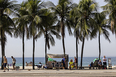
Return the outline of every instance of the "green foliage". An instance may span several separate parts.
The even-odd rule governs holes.
[[[50,48],[50,44],[51,42],[51,45],[55,46],[53,45],[55,45],[55,41],[53,37],[54,34],[56,37],[56,38],[60,39],[60,36],[57,32],[55,28],[56,28],[56,26],[52,26],[56,23],[57,17],[53,14],[55,13],[48,11],[50,10],[44,9],[44,14],[43,12],[44,17],[42,17],[42,21],[39,25],[38,23],[38,29],[40,30],[38,34],[37,33],[37,38],[39,36],[40,37],[43,33],[46,40],[47,46],[49,48]],[[39,26],[40,26],[40,27],[39,28]],[[49,43],[49,42],[50,42],[50,43]]]
[[[80,33],[82,34],[79,34],[83,37],[88,37],[88,36],[91,31],[91,22],[93,21],[92,18],[94,14],[95,11],[98,11],[96,10],[97,8],[97,3],[92,0],[81,0],[78,6],[78,12],[79,10],[78,15],[79,13],[78,22],[76,27],[77,28],[75,29],[80,28]]]
[[[110,30],[110,26],[108,25],[107,24],[106,15],[102,12],[100,13],[95,13],[94,22],[94,24],[92,25],[94,25],[92,30],[91,37],[92,39],[92,37],[96,37],[97,35],[97,33],[102,34],[103,34],[106,39],[110,42],[110,40],[108,36],[109,36],[109,32],[106,30]]]
[[[109,23],[111,26],[112,33],[115,33],[116,35],[116,0],[106,0],[104,1],[108,3],[104,6],[102,6],[103,9],[105,14],[109,15]]]
[[[57,26],[60,26],[58,27],[59,29],[58,31],[62,32],[60,33],[64,35],[61,36],[64,37],[65,36],[65,27],[67,27],[68,31],[70,35],[72,34],[71,27],[71,25],[69,25],[69,21],[70,21],[69,17],[69,13],[73,6],[71,2],[68,0],[59,0],[59,1],[58,5],[52,8],[53,12],[54,11],[58,18],[58,21]],[[60,29],[62,28],[61,25],[62,22],[63,24],[62,25],[64,28],[64,29]]]
[[[17,37],[19,36],[20,38],[24,38],[23,33],[25,35],[26,32],[27,34],[26,33],[27,37],[28,39],[29,37],[29,35],[28,31],[27,26],[29,22],[27,20],[27,18],[26,18],[29,13],[28,14],[28,10],[27,12],[25,7],[26,5],[26,3],[24,2],[22,2],[19,9],[17,14],[15,18],[13,18],[14,23],[15,21],[16,26],[15,33],[14,31],[14,36]]]
[[[1,38],[5,38],[6,39],[6,35],[5,35],[6,33],[9,34],[10,36],[12,36],[12,32],[13,32],[15,26],[14,23],[10,17],[10,15],[15,13],[15,8],[17,8],[18,6],[14,4],[14,1],[10,1],[10,0],[0,0],[0,32],[3,31],[4,34],[3,34],[4,36],[1,36]],[[5,36],[5,37],[4,37]],[[5,42],[4,43],[5,43]]]

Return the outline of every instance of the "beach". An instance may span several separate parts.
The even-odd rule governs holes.
[[[53,69],[55,70],[51,69],[39,69],[39,71],[35,65],[35,70],[32,70],[32,66],[25,66],[25,70],[22,70],[22,66],[20,66],[20,69],[16,70],[12,70],[12,66],[9,67],[10,70],[8,71],[7,69],[6,72],[3,72],[3,70],[0,70],[0,77],[60,77],[58,76],[63,77],[72,77],[70,76],[77,77],[116,77],[116,66],[113,66],[112,69],[90,69],[92,70],[88,69],[77,70],[73,70],[65,69],[66,70],[60,69]]]
[[[116,35],[116,0],[0,0],[0,43],[1,47],[0,62],[0,77],[116,77],[116,46],[116,39],[114,35]],[[2,71],[1,69],[2,66]]]
[[[48,70],[50,69],[46,70],[47,69],[43,70],[29,70],[31,71],[25,70],[16,70],[18,71],[14,70],[10,70],[5,72],[2,71],[4,70],[0,70],[0,77],[60,77],[58,76],[63,77],[115,77],[116,75],[116,69],[106,69],[108,70],[104,69],[106,70],[102,69],[98,70],[100,69],[95,70],[97,69],[91,70]]]
[[[72,77],[70,76],[77,77],[116,77],[116,65],[114,65],[113,64],[112,69],[94,69],[85,68],[81,70],[74,70],[64,69],[66,70],[60,69],[42,69],[44,68],[38,69],[36,65],[35,67],[35,70],[32,69],[32,66],[25,66],[25,68],[26,69],[22,70],[22,65],[21,67],[20,65],[18,70],[12,70],[13,68],[13,66],[9,66],[9,69],[11,70],[7,71],[6,69],[6,72],[3,72],[3,70],[0,70],[0,77],[60,77],[58,76],[63,77]],[[87,58],[88,60],[84,62],[86,62],[85,66],[88,66],[86,65],[90,63],[87,61],[89,61],[92,59]],[[22,58],[18,59],[16,57],[17,61],[20,61],[17,63],[21,63],[20,60]],[[116,62],[114,60],[116,59],[114,58],[112,58],[113,62]],[[40,59],[43,60],[45,59]],[[11,60],[10,62],[12,62]],[[18,66],[17,64],[16,66]],[[108,66],[106,67],[108,68]]]

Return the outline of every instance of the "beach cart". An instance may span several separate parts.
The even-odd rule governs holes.
[[[47,63],[48,69],[55,69],[53,68],[58,69],[62,69],[63,67],[62,63],[62,59],[64,56],[64,54],[47,54]],[[67,54],[65,56],[66,60],[65,67],[67,70],[68,66],[68,58],[69,58]],[[61,58],[61,61],[54,60],[54,58]]]
[[[112,65],[111,58],[108,58],[108,68],[111,69],[112,69]]]

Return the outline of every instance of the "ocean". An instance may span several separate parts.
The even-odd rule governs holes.
[[[87,66],[97,57],[83,57],[83,66]],[[36,65],[40,62],[43,64],[45,64],[45,58],[43,57],[35,57],[35,65]],[[19,57],[14,59],[16,59],[16,66],[22,66],[22,59],[23,58]],[[108,62],[108,58],[112,58],[111,59],[112,66],[116,65],[116,57],[107,57],[107,64]],[[25,63],[28,62],[26,63],[32,62],[32,58],[30,57],[26,57],[25,59]],[[12,59],[11,58],[7,58],[8,62],[8,64],[12,65],[10,64],[12,64]],[[61,58],[52,58],[57,61],[61,61],[63,59]],[[78,62],[80,66],[80,62],[81,58],[79,56],[78,61]],[[74,62],[74,57],[69,57],[69,62],[71,58],[72,59],[73,59]],[[1,62],[1,58],[0,57],[0,62]],[[0,64],[1,67],[1,63]],[[101,59],[102,61],[102,58]]]

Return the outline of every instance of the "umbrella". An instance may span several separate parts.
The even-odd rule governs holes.
[[[96,58],[92,61],[95,62],[97,60],[99,60],[99,58]],[[100,58],[100,60],[101,60],[101,59]]]
[[[53,59],[52,58],[48,58],[48,61],[53,61]]]

